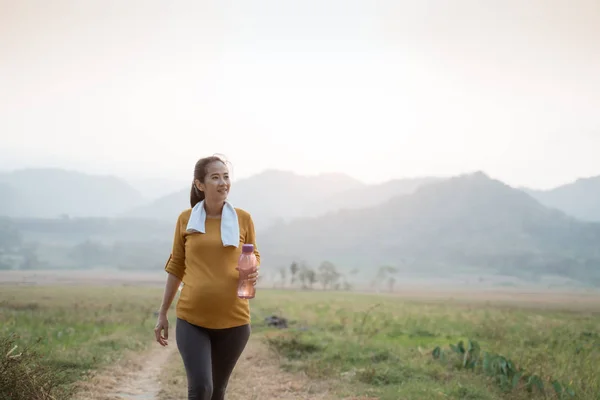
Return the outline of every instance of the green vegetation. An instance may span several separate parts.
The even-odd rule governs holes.
[[[448,365],[458,369],[469,369],[483,373],[489,377],[493,378],[505,392],[513,392],[518,389],[524,389],[529,393],[533,393],[535,389],[539,394],[546,394],[548,389],[553,390],[555,395],[560,399],[573,397],[575,394],[573,388],[549,377],[547,380],[549,385],[545,384],[543,378],[536,374],[529,374],[525,371],[517,366],[513,361],[503,356],[487,352],[482,355],[480,345],[475,341],[469,341],[466,349],[462,340],[456,345],[450,344],[451,352],[451,360]],[[449,362],[447,354],[440,347],[436,347],[432,353],[434,358]]]
[[[600,318],[597,313],[597,304],[590,303],[588,310],[561,311],[524,304],[508,306],[490,305],[483,296],[468,301],[411,301],[391,296],[364,295],[341,292],[261,290],[252,302],[254,335],[282,356],[282,367],[293,372],[303,371],[312,379],[331,382],[331,391],[340,397],[365,395],[382,399],[497,399],[562,398],[597,399],[600,392],[600,378],[596,372],[600,361]],[[14,382],[14,376],[26,377],[31,371],[41,377],[37,382],[56,399],[65,399],[74,382],[90,377],[90,372],[125,357],[128,351],[140,351],[153,344],[152,331],[155,320],[154,312],[161,297],[161,288],[111,287],[4,287],[0,293],[0,343],[2,376]],[[288,318],[289,329],[269,328],[263,320],[272,315]],[[184,372],[182,368],[171,377],[183,383]],[[22,400],[6,393],[0,392],[0,398]],[[32,382],[23,377],[18,383]],[[22,357],[8,358],[22,352]]]
[[[556,398],[571,398],[570,392],[580,399],[597,399],[600,392],[600,378],[596,372],[600,361],[600,318],[592,312],[553,311],[531,308],[493,307],[475,299],[468,305],[454,302],[436,303],[409,302],[392,297],[341,293],[305,292],[277,292],[263,291],[254,301],[254,331],[263,336],[269,345],[285,358],[284,368],[304,372],[316,379],[330,378],[343,380],[340,394],[378,396],[382,399],[415,398],[487,399]],[[272,314],[280,315],[290,320],[290,330],[279,330],[265,327],[261,319]]]
[[[64,369],[55,367],[43,362],[43,357],[28,347],[20,348],[16,343],[14,335],[0,337],[0,395],[2,399],[9,400],[54,400],[67,399],[72,392],[72,388],[68,384],[68,375]]]
[[[42,392],[57,399],[64,398],[71,391],[73,382],[87,378],[93,370],[116,361],[125,356],[127,351],[141,351],[153,343],[152,330],[155,320],[154,312],[160,300],[160,290],[147,288],[117,287],[3,287],[0,293],[0,358],[0,375],[4,381],[0,385],[0,398],[13,400],[30,399],[48,399],[52,397],[41,397]],[[12,388],[8,383],[20,386]],[[33,397],[34,392],[41,396]],[[13,393],[20,393],[21,397]]]

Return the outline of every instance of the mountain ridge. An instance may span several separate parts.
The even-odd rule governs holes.
[[[343,274],[355,268],[361,272],[352,279],[371,279],[382,265],[395,266],[404,274],[417,273],[431,277],[453,276],[465,271],[469,274],[513,276],[529,280],[548,275],[571,279],[586,283],[600,284],[600,223],[584,222],[561,211],[545,206],[529,194],[490,177],[481,170],[420,185],[407,193],[396,195],[368,207],[331,210],[322,215],[291,217],[287,220],[281,219],[261,228],[257,235],[266,273],[273,274],[280,268],[287,268],[294,261],[315,267],[325,261],[333,262]],[[175,220],[140,218],[127,213],[117,218],[52,217],[47,219],[37,219],[33,216],[0,220],[0,224],[9,223],[5,234],[10,238],[12,226],[20,229],[22,242],[21,258],[26,265],[33,266],[38,254],[43,265],[82,266],[113,266],[129,268],[159,268],[170,251]],[[279,187],[260,178],[261,190],[248,179],[245,190],[263,195]],[[259,223],[266,221],[253,206],[235,204],[248,210]],[[306,188],[299,184],[293,192],[286,192],[292,199],[295,193],[305,194]],[[189,207],[186,192],[181,195],[182,205],[177,214]],[[344,183],[331,191],[343,189]],[[272,198],[269,206],[276,203]]]
[[[523,189],[528,193],[533,196],[545,205],[561,210],[579,219],[600,222],[600,176],[593,176],[591,177],[579,178],[572,182],[547,190],[541,190]]]
[[[28,216],[50,218],[57,217],[61,215],[82,216],[115,216],[124,208],[130,207],[143,201],[142,195],[124,180],[112,175],[92,175],[70,170],[55,168],[28,168],[9,172],[0,173],[0,195],[4,196],[7,192],[13,198],[10,203],[3,204],[4,208],[0,209],[0,215],[18,217]]]
[[[22,216],[27,215],[49,217],[65,214],[76,216],[94,216],[103,217],[126,216],[173,221],[182,210],[189,207],[189,189],[185,186],[178,190],[171,192],[165,187],[161,190],[169,194],[153,196],[162,182],[168,182],[169,188],[178,186],[177,181],[159,180],[139,180],[134,182],[109,174],[89,174],[73,170],[52,168],[26,168],[0,172],[0,215],[11,216]],[[380,204],[395,196],[412,193],[420,187],[445,180],[450,178],[431,176],[393,179],[377,184],[368,184],[343,173],[326,173],[310,175],[303,175],[290,171],[270,168],[253,175],[233,182],[230,200],[237,206],[254,211],[260,229],[297,218],[323,215],[331,211],[346,209],[358,209]],[[551,189],[540,190],[523,187],[518,188],[548,207],[560,210],[581,220],[600,221],[600,175],[579,179]],[[35,199],[41,197],[55,203],[44,211],[36,209]],[[64,179],[68,176],[72,177],[68,184]],[[35,189],[41,185],[44,189]]]
[[[548,208],[526,193],[479,173],[460,176],[422,187],[411,194],[396,197],[381,205],[365,209],[339,211],[315,218],[297,220],[271,228],[262,234],[261,242],[265,249],[265,259],[284,265],[294,260],[303,260],[309,263],[328,260],[347,268],[375,268],[379,265],[393,265],[402,268],[449,272],[463,268],[472,268],[514,274],[522,270],[534,273],[550,273],[569,275],[569,268],[577,276],[593,272],[600,277],[600,250],[597,245],[600,240],[600,224],[580,221],[559,211]],[[295,243],[301,243],[299,252],[295,247]]]

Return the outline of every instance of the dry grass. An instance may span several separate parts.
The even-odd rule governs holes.
[[[53,371],[61,371],[65,383],[70,385],[93,378],[98,370],[125,361],[129,355],[145,350],[152,344],[153,330],[155,319],[153,312],[160,301],[161,289],[117,287],[88,287],[68,286],[28,287],[3,287],[0,291],[0,336],[17,335],[17,344],[20,348],[29,346],[43,357],[43,365]]]
[[[485,352],[501,355],[513,360],[528,373],[558,381],[571,387],[580,399],[597,399],[600,388],[596,365],[600,364],[600,302],[587,297],[584,308],[580,304],[564,303],[547,306],[535,304],[530,298],[519,303],[509,304],[510,298],[488,302],[482,294],[458,299],[454,296],[423,299],[345,293],[271,292],[262,291],[253,303],[255,330],[262,331],[268,343],[284,357],[284,369],[301,372],[312,378],[342,380],[344,385],[339,395],[364,395],[389,399],[404,398],[409,399],[432,398],[461,399],[505,399],[531,398],[529,394],[521,392],[506,392],[484,374],[458,368],[433,359],[431,351],[438,346],[446,350],[460,341],[477,340]],[[292,321],[289,330],[277,332],[261,326],[261,319],[273,313],[280,314]],[[546,394],[534,395],[533,398],[554,398],[550,382],[546,381]],[[557,299],[557,295],[545,293],[536,295]]]
[[[168,359],[173,352],[173,347],[162,348],[157,344],[148,350],[140,353],[128,353],[121,361],[101,369],[90,379],[77,383],[77,395],[74,400],[94,400],[141,399],[153,399],[158,392],[162,382],[165,378],[165,367]]]
[[[43,356],[28,348],[17,345],[14,335],[0,336],[0,398],[6,400],[57,400],[68,399],[72,392],[67,378],[61,369],[53,368],[45,364]]]
[[[532,372],[553,376],[572,383],[581,399],[597,399],[600,382],[596,371],[600,358],[600,299],[597,294],[556,292],[478,291],[411,290],[390,295],[261,290],[252,302],[253,336],[230,381],[229,399],[349,399],[516,399],[521,397],[505,393],[483,376],[450,368],[432,360],[431,351],[436,345],[445,348],[459,340],[477,339],[484,348],[512,358]],[[36,343],[36,350],[46,358],[48,367],[67,370],[70,382],[80,389],[79,399],[102,400],[137,397],[158,392],[161,400],[185,399],[186,381],[180,357],[172,341],[166,353],[153,342],[154,311],[160,302],[162,287],[153,283],[146,287],[132,287],[130,282],[113,280],[94,286],[91,281],[82,286],[70,281],[67,286],[30,287],[1,286],[0,295],[0,334],[20,334],[19,346]],[[274,313],[291,319],[290,329],[281,331],[265,327],[261,320]]]
[[[292,373],[283,371],[280,367],[279,357],[268,349],[266,345],[256,338],[252,338],[248,344],[232,374],[227,391],[227,400],[268,400],[272,399],[289,400],[319,400],[340,399],[332,391],[335,387],[335,383],[327,380],[312,379],[301,373]],[[159,400],[173,400],[187,398],[187,384],[182,362],[179,353],[173,353],[166,369],[162,387],[159,396]]]
[[[382,293],[381,296],[388,296],[409,301],[417,301],[421,303],[444,303],[451,302],[458,305],[482,305],[496,308],[507,307],[512,309],[517,308],[535,310],[570,311],[581,311],[600,312],[600,291],[566,291],[532,290],[526,291],[515,289],[499,289],[481,290],[477,289],[458,291],[447,288],[441,288],[434,290],[427,288],[416,289],[412,288],[392,293]],[[363,293],[368,296],[373,293]]]

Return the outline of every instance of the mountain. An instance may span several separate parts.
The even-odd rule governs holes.
[[[248,210],[252,215],[258,230],[268,227],[279,222],[285,222],[293,219],[321,215],[341,209],[357,209],[377,205],[397,195],[412,193],[417,188],[424,184],[439,181],[435,178],[399,179],[376,185],[368,185],[343,174],[323,174],[311,176],[302,176],[288,171],[268,170],[261,173],[233,183],[229,199],[238,207]],[[155,200],[130,212],[129,215],[140,218],[151,216],[156,219],[174,221],[182,210],[189,207],[189,188],[179,191]]]
[[[323,174],[312,176],[303,176],[290,172],[269,170],[245,180],[233,187],[230,196],[231,201],[237,206],[246,209],[253,215],[257,228],[270,225],[281,219],[288,220],[303,216],[303,208],[308,202],[320,199],[325,199],[334,194],[365,185],[363,183],[343,174]]]
[[[345,269],[358,268],[364,272],[373,271],[382,265],[392,265],[409,270],[427,271],[432,274],[447,274],[465,270],[518,275],[555,274],[583,280],[592,279],[600,283],[600,224],[581,222],[559,211],[547,208],[527,194],[479,172],[421,186],[412,194],[396,197],[383,204],[365,209],[339,211],[315,218],[309,218],[279,224],[260,234],[258,238],[265,264],[284,267],[296,259],[315,265],[327,259]]]
[[[312,176],[302,176],[291,172],[274,170],[268,170],[259,174],[233,183],[229,198],[235,206],[248,210],[252,214],[257,230],[270,225],[280,220],[288,220],[301,216],[306,204],[312,202],[327,198],[335,194],[364,186],[364,184],[344,174],[323,174]],[[144,218],[152,217],[156,219],[175,221],[180,212],[189,207],[189,198],[190,188],[186,188],[180,191],[170,194],[129,212],[129,216]]]
[[[370,185],[362,185],[359,187],[336,193],[324,200],[312,202],[306,206],[301,215],[313,217],[340,210],[358,209],[372,207],[378,205],[398,196],[412,193],[423,185],[438,182],[443,178],[429,177],[419,178],[395,179],[380,184]]]
[[[600,285],[600,223],[584,222],[559,210],[545,206],[524,191],[513,188],[480,172],[442,179],[427,178],[422,181],[394,181],[379,185],[366,185],[343,175],[324,175],[305,177],[282,171],[266,171],[262,174],[236,182],[232,190],[232,202],[252,212],[257,223],[258,239],[265,271],[268,275],[296,260],[315,267],[325,261],[333,262],[342,273],[359,270],[351,279],[359,286],[374,277],[382,266],[397,266],[401,273],[398,278],[416,274],[430,281],[468,275],[472,277],[498,275],[529,279],[550,275]],[[29,170],[0,175],[0,212],[18,214],[22,217],[0,218],[0,233],[15,242],[3,250],[6,254],[0,258],[0,268],[71,268],[104,267],[132,269],[160,268],[168,256],[172,242],[172,230],[176,215],[188,206],[189,189],[152,203],[153,208],[139,217],[123,210],[124,205],[137,203],[142,196],[121,180],[53,170]],[[312,217],[305,217],[307,203],[336,210]],[[161,200],[172,217],[162,220],[156,218]],[[116,210],[125,218],[103,218]],[[329,204],[336,198],[345,203]],[[66,210],[71,217],[61,216]],[[95,213],[102,218],[88,217]],[[39,192],[45,196],[33,196]]]
[[[143,196],[146,201],[153,201],[177,191],[186,186],[187,182],[181,179],[150,178],[131,178],[126,180],[129,184]]]
[[[43,168],[45,169],[25,169],[0,173],[0,216],[39,218],[54,218],[61,215],[95,217],[114,216],[143,202],[141,194],[124,181],[114,176],[104,176],[92,175],[59,169]]]
[[[10,218],[0,217],[0,269],[79,269],[96,268],[137,270],[142,269],[160,271],[168,257],[172,248],[173,225],[161,221],[106,218]]]
[[[530,195],[546,206],[560,210],[572,216],[585,221],[593,221],[600,222],[600,176],[595,177],[578,179],[574,182],[549,190],[539,190],[523,189]]]
[[[19,203],[19,199],[18,194],[15,188],[6,183],[5,183],[0,180],[0,216],[9,216],[14,215]],[[0,177],[1,180],[1,174]]]

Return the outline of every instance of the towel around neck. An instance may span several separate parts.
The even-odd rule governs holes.
[[[239,244],[239,224],[236,210],[230,203],[226,201],[223,208],[221,218],[221,238],[224,247],[231,246],[238,248]],[[206,215],[206,211],[204,207],[204,200],[198,203],[193,207],[186,229],[187,232],[195,232],[206,233],[205,227]]]

